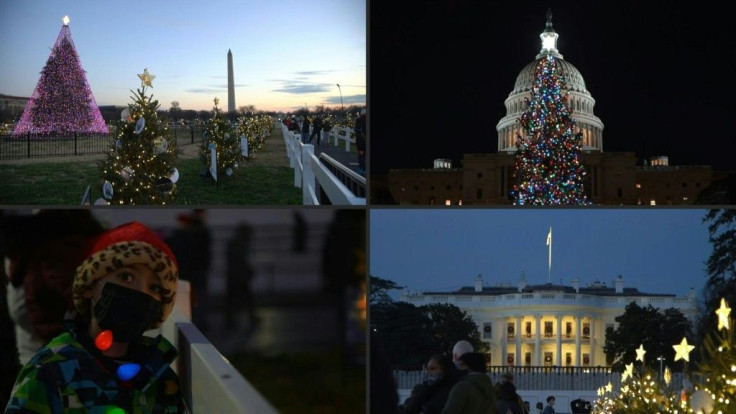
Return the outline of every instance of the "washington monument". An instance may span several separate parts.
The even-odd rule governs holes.
[[[228,65],[228,112],[232,112],[235,111],[235,101],[234,88],[233,65],[232,54],[229,48],[227,55]]]

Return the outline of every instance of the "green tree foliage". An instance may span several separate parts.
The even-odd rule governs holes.
[[[401,302],[389,303],[371,306],[370,311],[370,321],[373,332],[383,344],[390,365],[395,369],[419,369],[428,359],[432,355],[440,351],[429,328],[431,322],[425,313],[419,308],[411,304]]]
[[[239,139],[229,122],[220,110],[218,106],[219,99],[215,98],[214,114],[200,146],[200,159],[209,172],[211,164],[211,145],[214,145],[217,154],[216,161],[217,177],[219,181],[226,177],[233,176],[242,158]]]
[[[673,371],[682,370],[682,361],[672,362],[676,353],[672,346],[681,342],[682,338],[690,336],[691,324],[679,310],[672,308],[661,311],[651,306],[641,307],[632,301],[625,309],[623,314],[615,318],[618,326],[615,330],[609,328],[606,333],[604,351],[614,370],[623,370],[624,366],[636,360],[636,350],[641,344],[646,351],[645,360],[646,366],[659,368],[659,363],[656,359],[660,355],[664,357]]]
[[[386,304],[392,301],[388,293],[389,291],[402,289],[394,281],[388,280],[373,276],[370,277],[369,305]]]
[[[171,179],[176,167],[177,157],[176,139],[169,139],[169,131],[157,114],[158,101],[146,95],[144,85],[132,98],[134,102],[128,106],[129,117],[118,122],[117,135],[113,137],[105,160],[101,161],[100,168],[103,182],[107,181],[112,185],[113,191],[112,197],[109,201],[113,205],[137,205],[168,204],[174,200],[176,193],[176,186]]]
[[[431,304],[418,307],[404,302],[395,302],[390,299],[389,292],[400,288],[395,282],[371,276],[369,300],[371,328],[383,344],[391,364],[395,369],[419,369],[433,354],[442,354],[451,355],[454,344],[460,340],[468,340],[477,352],[488,353],[489,346],[481,340],[479,328],[466,312],[451,304]]]
[[[429,328],[433,335],[438,348],[444,353],[450,354],[455,343],[459,340],[465,339],[472,344],[476,352],[487,353],[490,349],[488,345],[481,340],[479,328],[468,314],[460,309],[454,304],[435,304],[425,305],[421,307],[422,311],[427,315],[430,320],[430,324]]]
[[[720,305],[721,297],[729,303],[736,304],[736,209],[712,209],[707,212],[703,219],[703,223],[708,223],[709,239],[713,249],[706,263],[706,269],[708,280],[704,290],[704,309],[702,309],[702,317],[698,324],[698,338],[703,338],[717,327],[717,320],[714,312]]]

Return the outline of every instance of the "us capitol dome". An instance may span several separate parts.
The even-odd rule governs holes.
[[[583,77],[577,68],[563,58],[556,46],[558,35],[552,27],[552,12],[548,10],[545,30],[540,35],[542,42],[542,48],[534,60],[525,66],[518,75],[513,90],[505,101],[507,113],[499,122],[496,127],[498,134],[498,152],[516,152],[517,135],[524,136],[523,129],[518,121],[525,108],[525,100],[530,98],[532,86],[536,78],[537,65],[548,55],[553,55],[557,60],[558,67],[564,79],[569,103],[572,107],[572,117],[575,122],[574,133],[583,132],[583,151],[602,151],[602,131],[604,127],[602,122],[594,113],[595,100],[587,89]]]

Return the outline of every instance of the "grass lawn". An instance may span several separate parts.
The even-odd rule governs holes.
[[[227,358],[233,365],[275,408],[284,413],[321,414],[354,413],[365,413],[366,399],[366,369],[362,366],[351,367],[343,371],[337,351],[322,353],[296,353],[272,357],[265,357],[258,355],[243,353]]]
[[[264,146],[251,160],[244,162],[233,177],[222,177],[217,187],[208,179],[201,178],[199,174],[202,165],[192,148],[188,149],[186,156],[180,155],[177,165],[180,175],[177,185],[178,193],[173,205],[302,205],[301,189],[293,186],[293,172],[289,166],[281,131],[277,128],[265,142]],[[59,205],[70,206],[79,205],[86,187],[91,185],[92,203],[102,196],[101,176],[98,167],[98,161],[102,157],[87,157],[58,160],[35,160],[0,163],[0,175],[2,179],[0,186],[0,205]]]

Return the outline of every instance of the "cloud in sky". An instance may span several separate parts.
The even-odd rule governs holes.
[[[342,103],[348,105],[355,104],[366,104],[366,95],[357,95],[343,96],[342,102],[341,101],[339,96],[334,96],[326,98],[325,100],[327,104],[333,104],[338,105]]]
[[[283,92],[293,94],[304,94],[324,92],[329,91],[329,89],[326,85],[320,84],[293,83],[292,83],[287,83],[280,88],[272,90],[275,92]]]

